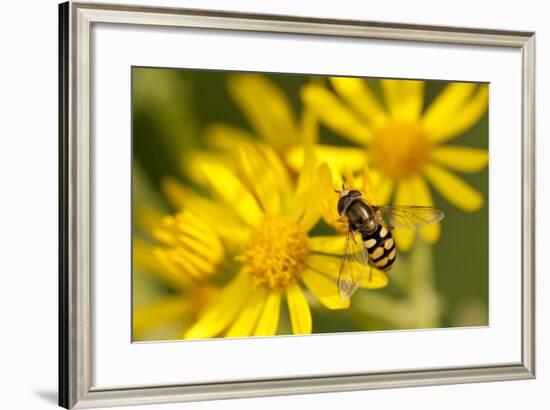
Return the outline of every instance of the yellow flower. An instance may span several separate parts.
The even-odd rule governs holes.
[[[203,308],[218,294],[218,289],[207,281],[220,270],[220,265],[226,256],[220,235],[205,223],[205,216],[190,209],[184,209],[172,216],[162,216],[165,212],[161,199],[153,189],[138,164],[134,164],[133,188],[135,202],[141,205],[135,212],[135,226],[133,242],[133,340],[149,340],[176,339],[180,337],[182,332],[195,322]]]
[[[223,245],[216,231],[195,212],[188,208],[180,211],[174,216],[167,216],[163,219],[161,227],[153,229],[153,236],[165,245],[164,247],[154,247],[153,252],[163,264],[167,272],[182,281],[206,281],[208,277],[216,272],[219,265],[225,257]]]
[[[245,116],[251,127],[252,132],[221,123],[216,123],[207,127],[204,138],[208,147],[225,152],[232,151],[242,143],[253,143],[259,139],[272,147],[278,155],[283,156],[290,147],[316,141],[317,123],[309,111],[303,111],[299,119],[295,114],[292,106],[288,98],[275,82],[262,74],[236,74],[228,77],[227,85],[230,96]],[[204,158],[196,158],[196,152],[187,162],[186,171],[188,175],[195,175],[195,180],[200,180],[197,177],[195,164]]]
[[[486,150],[446,144],[474,125],[488,109],[488,88],[487,84],[461,83],[449,83],[432,104],[423,111],[425,82],[410,80],[380,80],[386,108],[377,98],[365,80],[357,78],[330,78],[334,93],[318,84],[309,84],[302,89],[302,98],[305,104],[323,124],[362,148],[319,145],[316,149],[317,157],[337,169],[347,166],[358,172],[367,160],[380,204],[388,204],[393,194],[393,203],[433,206],[433,199],[426,180],[450,203],[461,210],[472,212],[482,208],[484,200],[483,195],[450,171],[469,173],[481,171],[488,163],[488,154]],[[397,243],[402,250],[409,250],[414,240],[414,231],[396,230]],[[420,235],[431,244],[440,237],[440,224],[421,228]],[[302,163],[303,153],[298,149],[294,149],[287,156],[289,164],[296,169]]]
[[[235,236],[224,235],[228,249],[233,249],[239,264],[235,269],[234,276],[220,292],[218,297],[204,310],[197,322],[185,332],[184,338],[205,338],[219,336],[231,337],[257,335],[273,335],[277,333],[282,300],[286,298],[293,334],[312,333],[312,322],[310,303],[315,303],[311,296],[329,309],[340,309],[349,307],[349,302],[340,299],[336,283],[343,247],[344,236],[311,236],[310,232],[320,219],[320,206],[319,195],[324,188],[320,186],[320,175],[330,173],[326,164],[317,167],[312,150],[307,151],[303,166],[296,183],[292,182],[283,165],[270,147],[262,145],[241,144],[239,148],[238,168],[234,169],[215,162],[204,162],[198,165],[215,200],[204,199],[224,209],[224,214],[209,214],[211,226],[218,230],[218,224],[238,226],[240,234]],[[386,286],[388,279],[382,272],[375,271],[372,276],[363,280],[360,285],[365,288],[380,288]],[[176,192],[178,188],[174,184],[171,189]]]
[[[145,241],[134,238],[133,245],[134,293],[132,332],[134,341],[160,339],[178,339],[182,332],[195,322],[207,303],[214,299],[219,290],[202,280],[196,280],[190,273],[188,266],[178,269],[170,259],[170,254],[165,255],[158,252],[159,248]],[[160,285],[169,292],[150,291]],[[211,272],[215,265],[207,267],[203,275]],[[196,274],[200,269],[193,267],[191,271]],[[165,263],[159,263],[159,256],[161,261],[165,260]]]

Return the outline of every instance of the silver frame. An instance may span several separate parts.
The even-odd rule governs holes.
[[[535,33],[529,32],[485,30],[468,28],[428,26],[362,21],[349,21],[169,8],[68,2],[60,5],[59,14],[60,75],[59,112],[60,139],[59,198],[60,203],[59,338],[59,405],[68,408],[82,408],[283,395],[490,381],[528,379],[535,377],[535,84]],[[469,367],[440,368],[428,370],[406,370],[389,372],[262,380],[162,386],[146,386],[105,389],[91,387],[92,355],[91,342],[90,197],[90,74],[91,26],[97,23],[147,25],[279,33],[297,33],[314,35],[505,47],[519,49],[522,54],[522,339],[522,362]]]

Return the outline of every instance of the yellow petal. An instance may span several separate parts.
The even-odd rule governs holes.
[[[307,205],[303,215],[299,221],[299,225],[305,232],[309,232],[317,223],[321,216],[322,207],[321,202],[321,196],[324,191],[324,188],[319,180],[314,178],[317,173],[317,168],[313,175],[313,179],[311,183],[309,192],[306,192]]]
[[[359,179],[355,177],[354,173],[353,172],[350,168],[346,166],[338,172],[338,177],[334,179],[336,180],[340,183],[344,184],[346,188],[350,189],[352,188],[356,189],[360,189]]]
[[[307,193],[310,188],[310,186],[314,179],[314,175],[316,168],[316,156],[312,145],[308,145],[303,147],[304,159],[301,165],[296,186],[296,197],[300,198],[307,194]]]
[[[291,218],[298,221],[301,227],[307,232],[318,221],[320,214],[319,196],[317,195],[315,178],[316,170],[316,160],[313,148],[310,144],[304,148],[305,152],[305,158],[304,163],[299,175],[295,195],[290,213]]]
[[[169,271],[175,276],[190,276],[199,281],[206,280],[209,273],[204,271],[201,266],[194,262],[201,259],[199,259],[188,251],[182,251],[175,247],[173,248],[155,248],[153,252],[157,258],[163,265],[165,269]]]
[[[337,255],[341,255],[344,250],[344,246],[346,237],[342,235],[336,235],[334,236],[318,236],[309,238],[308,245],[309,250],[313,252],[323,253]]]
[[[227,151],[231,151],[243,143],[248,143],[254,140],[254,137],[249,133],[238,128],[223,124],[214,124],[209,126],[206,130],[204,137],[207,146]]]
[[[273,148],[266,144],[256,144],[257,149],[262,153],[268,167],[275,176],[275,186],[281,195],[281,198],[284,202],[291,193],[292,183],[289,174],[285,165],[281,160],[278,154],[274,150]]]
[[[279,87],[266,76],[255,74],[240,74],[231,77],[228,84],[231,95],[244,113],[257,133],[267,142],[279,149],[296,142],[299,135],[296,123],[289,100]]]
[[[376,200],[375,204],[380,205],[384,205],[389,203],[394,188],[394,184],[393,180],[385,176],[380,173],[371,172],[371,177],[373,181],[374,187],[374,196]]]
[[[342,257],[335,257],[324,255],[319,255],[313,254],[308,257],[307,266],[313,270],[327,275],[337,281],[340,271],[340,266],[342,261]],[[365,266],[363,276],[359,283],[360,288],[376,289],[385,287],[388,283],[388,277],[382,272],[369,266]]]
[[[363,169],[362,178],[362,185],[363,197],[370,205],[379,204],[381,203],[376,199],[375,194],[375,187],[372,179],[370,175],[370,171],[366,163],[365,164]]]
[[[203,275],[195,268],[187,268],[184,264],[179,264],[171,258],[170,252],[165,249],[155,248],[152,252],[157,263],[158,267],[154,270],[148,271],[148,273],[152,273],[171,287],[178,288],[186,288],[190,286],[192,282],[192,276],[196,279],[204,279]]]
[[[434,129],[431,135],[432,140],[435,141],[440,142],[449,140],[463,133],[477,123],[482,116],[487,111],[488,101],[488,85],[484,84],[479,86],[477,91],[471,99],[460,109],[456,113],[445,125],[445,126],[438,129]]]
[[[330,77],[330,80],[337,93],[341,96],[344,101],[354,108],[354,109],[378,128],[382,126],[387,120],[387,115],[383,107],[364,79],[356,78]]]
[[[397,248],[401,251],[406,252],[411,249],[414,242],[415,237],[415,233],[413,231],[404,229],[394,229],[393,234]]]
[[[180,223],[181,213],[174,217],[167,217],[165,225],[160,229],[155,229],[153,232],[154,237],[168,245],[166,248],[156,248],[154,252],[161,261],[168,264],[167,269],[179,271],[183,274],[190,274],[194,276],[198,279],[202,279],[204,275],[213,274],[225,256],[225,250],[220,240],[216,234],[211,231],[202,231],[193,225],[193,221],[183,217]]]
[[[387,286],[389,282],[389,280],[386,274],[374,268],[370,268],[364,275],[359,284],[359,288],[372,289],[378,289],[383,288]]]
[[[335,187],[332,179],[331,172],[329,167],[326,163],[322,163],[316,170],[316,177],[320,184],[321,194],[326,194],[333,193],[332,197],[337,197],[337,193],[334,191]],[[323,195],[322,199],[325,198],[330,195]]]
[[[213,163],[228,167],[228,168],[232,167],[234,163],[231,155],[227,155],[227,153],[223,153],[203,150],[190,150],[182,154],[182,161],[181,161],[183,173],[188,179],[198,185],[205,185],[208,184],[201,166],[205,163]]]
[[[397,205],[414,205],[414,201],[415,199],[414,194],[411,190],[411,186],[405,181],[400,181],[397,186],[396,191],[394,202]],[[397,248],[402,251],[406,251],[410,250],[413,244],[415,236],[415,232],[411,230],[403,229],[395,229],[393,232]]]
[[[461,179],[452,173],[434,164],[429,164],[425,166],[424,173],[430,182],[441,194],[448,201],[457,208],[469,212],[473,212],[478,210],[483,206],[484,202],[483,195]]]
[[[306,262],[307,266],[313,270],[317,272],[325,274],[333,278],[338,278],[342,257],[338,256],[334,256],[317,254],[310,254]],[[342,253],[343,249],[339,252]]]
[[[349,308],[349,299],[344,301],[340,297],[338,288],[335,282],[327,278],[321,274],[310,269],[306,269],[302,275],[302,279],[307,287],[318,300],[326,307],[331,310]]]
[[[312,319],[309,305],[299,285],[293,284],[287,287],[287,301],[291,322],[292,330],[293,334],[310,334],[312,331]]]
[[[410,80],[382,79],[381,82],[383,92],[390,112],[393,118],[408,120],[417,120],[420,116],[423,107],[424,87],[424,81]]]
[[[266,299],[264,307],[253,335],[260,336],[271,336],[275,334],[277,330],[279,320],[281,293],[277,291],[270,291]]]
[[[314,175],[316,161],[314,152],[311,145],[302,148],[304,149],[304,159],[303,163],[299,169],[299,173],[297,178],[295,191],[288,211],[291,218],[297,222],[305,210],[308,200],[307,195],[307,191],[309,191]]]
[[[301,94],[304,104],[313,111],[320,121],[339,134],[361,145],[367,144],[372,139],[372,132],[365,123],[359,119],[345,106],[337,99],[335,95],[325,88],[316,84],[308,84],[302,90]]]
[[[158,259],[171,265],[171,268],[176,270],[179,274],[186,275],[190,275],[199,280],[204,280],[209,275],[215,273],[217,266],[217,261],[215,262],[210,261],[197,254],[193,253],[190,249],[180,246],[177,246],[169,248],[155,248],[154,252]]]
[[[191,326],[185,333],[184,338],[189,339],[204,338],[215,337],[229,326],[243,306],[247,299],[252,287],[251,280],[249,273],[245,271],[241,271],[220,293],[220,294],[205,310],[196,323]]]
[[[411,194],[414,198],[412,204],[416,205],[433,207],[434,205],[431,193],[428,186],[423,177],[419,176],[415,176],[408,180],[409,188]],[[421,228],[419,232],[422,237],[429,243],[434,243],[439,239],[441,232],[440,222],[435,224],[429,225]]]
[[[171,246],[175,246],[179,243],[177,237],[174,232],[169,231],[167,230],[157,229],[153,231],[153,235],[156,240],[166,245]]]
[[[185,209],[173,217],[164,218],[168,227],[175,228],[175,232],[178,236],[178,240],[183,235],[190,239],[194,239],[193,246],[198,242],[202,242],[210,244],[209,241],[217,238],[214,231],[212,229],[208,224],[201,220],[201,218],[190,209]],[[216,243],[212,245],[219,245]]]
[[[175,269],[170,270],[166,268],[163,263],[161,263],[155,254],[152,246],[134,237],[133,244],[133,264],[134,268],[163,281],[167,285],[172,288],[178,290],[187,288],[190,284],[190,278],[181,274],[182,273]]]
[[[339,171],[340,171],[345,167],[347,167],[354,171],[358,171],[361,170],[366,160],[366,153],[363,148],[347,147],[324,145],[315,145],[314,148],[318,164],[325,162]],[[286,156],[286,161],[291,168],[295,170],[300,170],[304,162],[304,150],[302,146],[296,146],[288,149]]]
[[[240,245],[247,241],[250,233],[249,231],[236,216],[234,213],[221,204],[201,196],[172,177],[168,177],[162,180],[161,188],[167,198],[174,208],[179,209],[185,207],[194,211],[203,221],[208,221],[210,226],[224,239],[231,245]]]
[[[316,225],[319,220],[321,216],[321,209],[318,191],[317,188],[317,184],[314,184],[310,192],[310,197],[303,215],[298,222],[301,229],[305,232],[309,232]]]
[[[487,150],[483,149],[445,145],[437,146],[432,149],[431,158],[441,164],[455,171],[472,173],[479,172],[487,166],[488,160],[488,154]]]
[[[466,83],[454,82],[447,85],[443,91],[439,94],[423,115],[422,120],[422,124],[430,136],[436,135],[452,121],[454,116],[459,108],[463,106],[473,91],[476,85],[475,83]]]
[[[309,109],[305,108],[302,113],[301,124],[301,135],[303,144],[313,144],[317,143],[319,138],[318,128],[318,120],[315,114]]]
[[[269,167],[266,167],[265,161],[251,145],[243,143],[238,149],[241,167],[245,178],[257,197],[265,213],[276,214],[280,213],[280,199],[278,192],[275,188],[275,176]]]
[[[333,190],[337,187],[333,183],[330,167],[325,162],[319,166],[317,171],[318,189],[320,202],[321,214],[327,224],[337,230],[337,232],[343,233],[347,232],[347,225],[340,217],[337,211],[338,194]]]
[[[267,295],[267,289],[264,287],[258,287],[256,290],[252,291],[245,305],[239,314],[237,320],[232,324],[225,337],[245,337],[251,335],[264,305]]]
[[[185,302],[181,295],[165,297],[150,304],[138,308],[134,308],[133,313],[133,326],[134,338],[136,333],[140,333],[181,319],[184,314],[188,311],[189,306]]]
[[[186,247],[204,258],[213,262],[219,262],[223,257],[224,249],[220,239],[211,224],[204,221],[201,216],[191,209],[184,209],[173,216],[165,217],[162,227],[155,229],[154,234],[168,233],[172,235],[174,240],[174,245]]]
[[[224,166],[209,162],[205,162],[201,164],[202,172],[207,182],[216,194],[238,213],[241,219],[250,225],[255,226],[259,225],[263,215],[260,207],[254,197],[235,175]]]
[[[191,265],[202,273],[207,273],[205,274],[213,273],[216,267],[216,266],[209,261],[204,259],[203,256],[197,253],[193,253],[192,249],[181,247],[177,247],[173,249],[174,253],[174,256],[182,259]]]
[[[200,196],[194,191],[181,183],[174,177],[164,177],[161,182],[161,189],[164,195],[167,199],[170,204],[176,209],[182,208],[187,205],[189,200],[194,199]]]

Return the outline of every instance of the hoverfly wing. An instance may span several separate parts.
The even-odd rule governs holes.
[[[396,205],[392,206],[371,206],[379,216],[379,220],[385,225],[390,228],[414,229],[439,222],[444,218],[445,214],[440,210],[433,207],[426,206],[404,205]]]
[[[338,280],[338,288],[341,299],[345,301],[349,299],[355,291],[364,275],[371,268],[368,263],[368,258],[360,233],[349,228],[345,243],[343,256],[340,268]]]

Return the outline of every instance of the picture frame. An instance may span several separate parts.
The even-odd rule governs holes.
[[[60,5],[59,12],[59,262],[59,404],[66,408],[98,407],[299,394],[491,381],[529,379],[535,377],[535,102],[535,34],[530,32],[504,31],[452,27],[426,26],[366,21],[351,21],[158,7],[68,2]],[[91,112],[92,26],[98,24],[194,28],[229,31],[335,37],[345,39],[366,39],[511,48],[521,52],[522,65],[521,76],[521,149],[521,228],[521,319],[521,361],[511,363],[490,363],[480,366],[448,367],[329,375],[323,374],[295,377],[179,384],[177,380],[168,385],[146,385],[106,388],[94,387],[92,383],[94,350],[93,341],[92,293],[94,289],[92,246],[93,225],[92,176]]]

